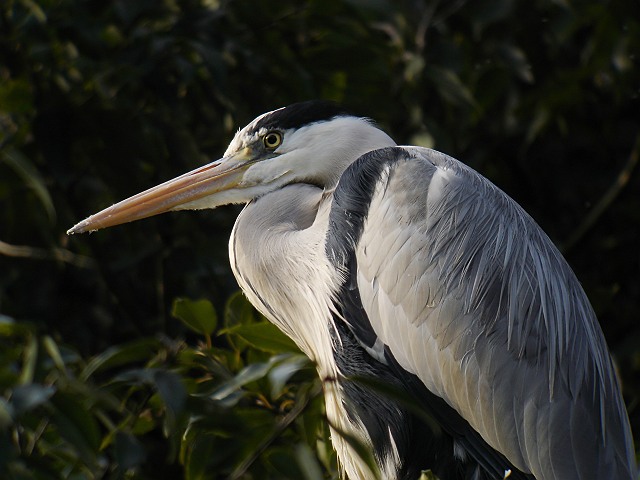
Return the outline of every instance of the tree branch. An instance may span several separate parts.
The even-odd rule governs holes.
[[[631,175],[639,160],[640,142],[640,132],[636,138],[635,142],[627,161],[613,183],[587,215],[581,223],[561,246],[561,251],[565,254],[575,246],[582,238],[597,222],[601,216],[613,202],[628,183],[631,177]]]
[[[34,247],[9,244],[0,240],[0,255],[11,257],[15,257],[28,258],[38,260],[50,260],[68,263],[81,268],[87,268],[93,266],[95,262],[91,258],[73,253],[68,250],[61,248],[54,248],[50,250]]]

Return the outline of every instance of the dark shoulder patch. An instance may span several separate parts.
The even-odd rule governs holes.
[[[411,157],[410,153],[401,147],[387,147],[370,152],[363,155],[345,170],[336,188],[330,214],[326,245],[326,255],[337,268],[346,265],[354,254],[356,246],[360,238],[371,201],[377,184],[385,167],[407,159]]]
[[[293,104],[265,115],[256,125],[257,129],[263,128],[270,129],[295,129],[307,125],[318,122],[330,120],[336,117],[345,116],[355,116],[343,107],[331,101],[317,100],[312,100]]]
[[[326,236],[325,253],[335,268],[340,271],[348,270],[355,273],[356,263],[355,251],[363,231],[364,225],[375,190],[385,168],[411,156],[402,147],[388,147],[366,153],[347,168],[341,177],[334,193],[329,219],[329,224]],[[377,338],[362,307],[357,286],[356,275],[349,275],[342,286],[343,294],[341,308],[346,309],[351,321],[351,329],[361,343],[369,348],[373,347]]]

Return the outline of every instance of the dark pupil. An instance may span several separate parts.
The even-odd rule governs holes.
[[[266,144],[269,146],[273,146],[277,144],[278,139],[277,135],[273,134],[269,134],[266,138]]]

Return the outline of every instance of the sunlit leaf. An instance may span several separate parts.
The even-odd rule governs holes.
[[[439,480],[437,476],[430,470],[424,472],[423,471],[420,477],[419,480]]]
[[[247,366],[233,378],[222,385],[212,393],[211,398],[218,400],[223,400],[232,394],[236,393],[241,388],[249,383],[253,382],[266,376],[266,375],[273,366],[269,363],[255,363]]]
[[[286,357],[283,362],[276,364],[271,370],[268,375],[272,387],[271,392],[272,397],[276,398],[282,391],[287,382],[298,372],[303,369],[311,369],[311,363],[307,357],[303,355],[294,355],[296,354]]]
[[[231,334],[241,338],[255,348],[273,353],[290,352],[299,352],[299,350],[293,341],[272,324],[267,322],[262,322],[253,324],[242,324],[229,328],[225,329],[225,333]]]

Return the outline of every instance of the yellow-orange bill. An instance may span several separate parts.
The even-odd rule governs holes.
[[[89,231],[93,231],[149,217],[168,211],[178,209],[185,205],[216,193],[235,187],[241,181],[243,172],[251,163],[246,156],[247,151],[242,154],[221,159],[206,165],[126,199],[87,218],[68,230],[67,234],[83,233]]]

